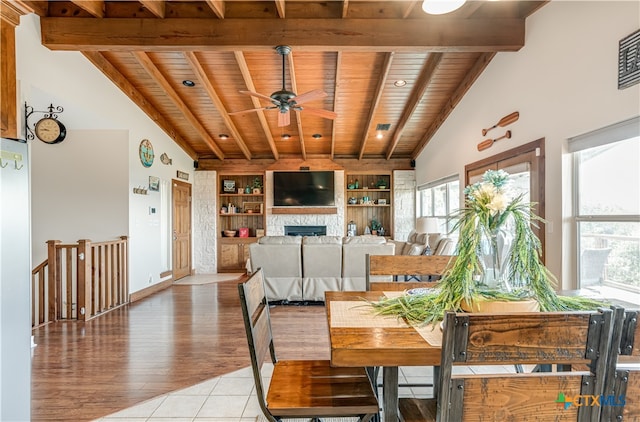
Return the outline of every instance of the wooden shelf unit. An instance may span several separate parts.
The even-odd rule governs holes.
[[[393,236],[392,230],[393,226],[393,207],[392,176],[391,172],[373,172],[369,173],[359,172],[357,173],[345,173],[345,201],[346,205],[345,220],[345,228],[352,221],[356,222],[357,230],[356,235],[363,235],[366,227],[371,225],[371,221],[374,219],[381,223],[385,236]],[[378,188],[378,181],[384,180],[386,186],[384,189]],[[357,204],[349,204],[349,198],[356,198]],[[348,188],[354,185],[357,179],[359,188]],[[361,202],[368,197],[370,202],[365,203]]]
[[[259,194],[249,193],[244,193],[244,189],[249,186],[253,192],[254,179],[258,178],[263,188],[265,179],[263,173],[258,174],[234,173],[223,173],[218,175],[217,211],[218,233],[218,272],[244,272],[246,268],[246,262],[249,257],[249,244],[257,242],[257,230],[265,230],[265,199],[264,188]],[[226,237],[222,235],[225,230],[235,230],[239,232],[239,228],[248,228],[249,237],[238,237],[238,232],[235,237]],[[233,180],[235,184],[235,192],[224,192],[224,180]],[[237,212],[229,212],[229,204],[236,208]],[[243,188],[243,193],[238,193],[239,188]],[[223,207],[227,208],[226,212],[222,212]],[[253,212],[245,212],[249,209]]]

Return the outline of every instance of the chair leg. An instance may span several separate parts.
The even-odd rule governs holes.
[[[365,367],[366,371],[370,379],[374,392],[375,396],[379,399],[378,389],[378,385],[377,381],[379,373],[380,367]],[[378,422],[382,421],[381,420],[379,411],[378,413],[371,415],[367,415],[363,416],[360,420],[365,421]]]

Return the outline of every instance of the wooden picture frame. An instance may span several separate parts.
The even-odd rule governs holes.
[[[236,184],[235,180],[229,180],[225,179],[224,181],[223,179],[223,192],[226,193],[235,193],[236,191]]]
[[[258,214],[263,214],[263,206],[264,206],[262,202],[243,202],[243,212],[248,214],[250,209],[252,211],[249,213]]]
[[[149,191],[159,191],[159,188],[160,178],[155,176],[149,176]]]

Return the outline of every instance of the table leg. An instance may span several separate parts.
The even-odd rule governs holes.
[[[383,400],[384,422],[399,422],[401,421],[398,410],[398,367],[389,367],[385,366],[383,369]]]

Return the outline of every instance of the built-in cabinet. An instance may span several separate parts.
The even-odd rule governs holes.
[[[265,209],[264,174],[235,174],[220,173],[218,177],[217,211],[218,219],[218,272],[244,272],[246,268],[246,262],[249,256],[249,244],[256,242],[259,236],[264,235],[265,223]],[[235,232],[233,236],[229,236],[231,232]]]
[[[357,173],[345,173],[345,198],[346,208],[345,219],[346,235],[349,230],[349,225],[352,221],[356,226],[356,235],[365,234],[366,228],[375,229],[375,222],[380,224],[384,231],[384,236],[393,236],[393,214],[392,173],[376,172],[369,173],[359,172]]]

